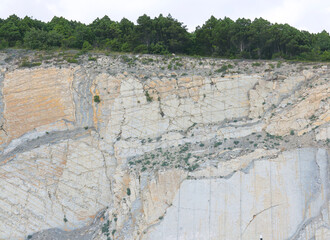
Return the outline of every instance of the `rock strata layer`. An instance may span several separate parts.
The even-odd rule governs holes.
[[[68,63],[64,54],[14,52],[1,52],[0,73],[1,96],[0,102],[0,239],[184,239],[258,239],[260,234],[266,239],[306,239],[327,240],[330,233],[329,206],[330,72],[326,64],[315,64],[262,61],[258,62],[214,59],[198,59],[182,57],[80,55],[76,57],[77,63]],[[44,54],[41,67],[21,68],[20,59],[36,61]]]

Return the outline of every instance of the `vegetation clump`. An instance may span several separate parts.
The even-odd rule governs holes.
[[[95,95],[94,98],[94,102],[96,103],[100,103],[100,101],[101,101],[99,96],[97,95]]]
[[[317,34],[301,31],[287,24],[273,24],[262,18],[257,18],[253,20],[243,18],[239,18],[235,21],[227,17],[218,19],[212,16],[203,24],[192,32],[188,32],[186,26],[170,15],[164,17],[161,13],[158,17],[151,18],[145,14],[137,19],[136,23],[124,18],[120,21],[111,20],[108,16],[96,19],[91,23],[87,25],[80,22],[68,20],[62,17],[55,17],[47,23],[28,17],[20,18],[14,14],[5,19],[0,19],[0,49],[15,47],[20,48],[45,50],[54,49],[78,49],[83,53],[94,50],[124,52],[159,54],[167,55],[171,53],[195,56],[204,56],[251,59],[287,59],[317,61],[330,61],[330,35],[325,30]],[[179,61],[168,63],[168,69],[177,69],[184,66]],[[135,64],[134,58],[127,57],[126,62],[130,67]],[[153,63],[150,59],[144,59],[143,64]],[[67,59],[71,63],[77,63],[77,59]],[[226,66],[218,70],[222,72],[227,71]],[[201,60],[199,65],[204,65]],[[277,68],[282,64],[278,63]]]
[[[232,69],[234,67],[230,64],[227,65],[225,64],[221,66],[222,67],[218,69],[214,72],[221,73],[225,72],[229,69]]]
[[[41,64],[41,62],[29,62],[26,60],[24,60],[20,65],[19,67],[24,68],[24,67],[31,68],[36,66],[40,66]]]
[[[152,102],[153,99],[150,95],[148,91],[146,91],[145,94],[147,102]]]

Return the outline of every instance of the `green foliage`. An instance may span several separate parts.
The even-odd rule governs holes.
[[[109,232],[110,222],[108,219],[107,222],[102,226],[102,230],[101,228],[103,234],[107,236],[109,235]]]
[[[19,67],[24,68],[24,67],[31,68],[36,66],[40,66],[41,64],[41,62],[30,62],[27,60],[23,60],[23,61],[20,65]]]
[[[169,54],[169,52],[166,47],[163,43],[155,43],[157,44],[152,43],[150,46],[150,52],[154,54],[163,54],[161,55]]]
[[[309,120],[314,121],[318,118],[314,115],[313,114],[310,118],[309,116]]]
[[[47,33],[43,31],[34,29],[31,29],[30,31],[25,34],[24,40],[24,44],[27,48],[34,49],[41,49],[45,47],[47,39]]]
[[[10,47],[9,46],[8,41],[4,40],[5,39],[0,39],[0,50],[3,49]]]
[[[132,195],[131,194],[131,192],[130,188],[126,188],[128,189],[126,191],[128,196]]]
[[[61,46],[62,36],[55,32],[51,31],[52,32],[47,32],[42,30],[34,29],[34,28],[25,33],[24,40],[24,46],[30,49],[48,49],[52,47],[57,47]]]
[[[134,48],[134,52],[136,53],[140,53],[144,54],[148,53],[148,47],[146,46],[147,45],[142,44],[138,45],[138,46]]]
[[[322,51],[330,50],[330,38],[329,33],[324,30],[320,33],[316,34],[315,39],[316,37],[315,41],[314,46]]]
[[[72,63],[78,63],[78,60],[75,58],[67,58],[67,60],[66,58],[67,62]]]
[[[152,102],[153,98],[149,95],[148,91],[146,91],[145,94],[147,102]]]
[[[92,46],[91,45],[88,41],[84,41],[83,44],[82,49],[83,51],[87,51],[92,50]]]
[[[330,50],[328,51],[324,51],[321,56],[320,56],[322,61],[330,61]]]
[[[149,53],[162,54],[166,54],[170,52],[181,53],[188,53],[184,50],[186,50],[189,40],[189,34],[186,28],[183,24],[179,22],[170,15],[165,17],[161,14],[153,19],[146,15],[139,17],[137,21],[138,25],[136,27],[136,36],[139,43],[146,45]]]
[[[228,66],[226,65],[222,65],[221,68],[217,69],[215,72],[219,73],[226,72],[228,68]]]
[[[10,15],[6,20],[1,23],[0,30],[0,38],[1,38],[8,41],[10,47],[15,46],[17,42],[22,40],[22,35],[19,28],[19,18],[15,15]]]
[[[95,95],[94,98],[94,102],[96,103],[100,103],[100,101],[101,101],[99,96],[97,95]]]
[[[63,39],[63,36],[60,34],[54,31],[50,31],[49,33],[48,31],[47,38],[47,48],[52,47],[60,47],[62,43]]]
[[[89,56],[88,61],[95,61],[98,60],[94,57],[90,57]]]
[[[222,145],[222,142],[216,142],[214,145],[214,147],[218,147],[218,146]]]
[[[192,171],[196,170],[199,166],[199,164],[195,163],[197,164],[193,164],[193,165],[188,167],[188,171],[192,172]]]
[[[289,59],[319,61],[330,61],[330,34],[325,31],[315,34],[299,30],[287,24],[273,24],[263,18],[257,18],[252,21],[248,19],[240,18],[234,21],[227,17],[218,19],[212,16],[201,26],[197,27],[194,32],[189,33],[185,25],[170,15],[165,17],[161,14],[157,17],[152,18],[144,14],[138,18],[137,25],[125,18],[120,21],[113,21],[107,16],[95,19],[92,23],[87,25],[76,21],[70,21],[62,17],[55,17],[48,23],[26,17],[22,19],[15,15],[11,15],[6,19],[0,21],[0,49],[11,47],[24,47],[28,49],[39,49],[68,48],[79,49],[85,52],[94,49],[98,50],[160,54],[178,53],[180,54],[234,58],[263,59]],[[171,63],[170,70],[181,66]],[[224,72],[229,68],[228,64],[226,69],[218,69],[217,72]],[[132,61],[129,65],[135,65]],[[269,68],[273,69],[271,63]]]

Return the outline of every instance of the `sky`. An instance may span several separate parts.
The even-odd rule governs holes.
[[[98,17],[101,18],[107,14],[112,20],[119,21],[124,17],[136,23],[137,18],[145,13],[152,18],[162,13],[165,17],[169,14],[185,24],[190,32],[195,30],[196,26],[202,26],[212,15],[217,18],[229,17],[234,20],[238,18],[247,18],[252,19],[261,17],[273,23],[287,23],[301,30],[305,30],[315,33],[320,32],[323,30],[330,31],[330,0],[0,0],[0,18],[5,19],[10,15],[15,14],[22,18],[27,16],[47,22],[51,20],[53,16],[64,16],[66,19],[79,21],[88,24]]]

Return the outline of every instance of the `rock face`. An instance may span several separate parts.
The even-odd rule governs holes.
[[[328,222],[328,214],[322,210],[327,209],[329,189],[322,186],[328,186],[328,156],[324,149],[317,150],[311,149],[301,149],[293,151],[284,152],[276,158],[255,160],[248,168],[242,169],[230,176],[221,178],[186,180],[182,183],[172,205],[167,211],[165,218],[160,224],[150,229],[143,239],[257,239],[261,235],[266,239],[309,239],[313,237],[316,229]]]
[[[51,124],[66,125],[60,122],[64,119],[69,122],[75,121],[74,112],[74,107],[72,93],[70,90],[73,78],[73,71],[70,69],[63,69],[49,68],[51,69],[21,70],[6,73],[4,78],[3,89],[4,110],[3,115],[6,124],[2,127],[6,130],[8,137],[7,142],[19,137],[33,129]]]
[[[76,56],[77,63],[67,63],[65,53],[51,56],[43,53],[3,52],[0,56],[0,98],[0,239],[236,239],[258,239],[261,234],[266,239],[328,239],[330,232],[329,203],[330,73],[326,65],[314,64],[234,61],[214,59],[201,59],[152,56],[124,56],[84,55]],[[44,59],[40,67],[20,68],[20,59],[39,62],[42,54]]]

